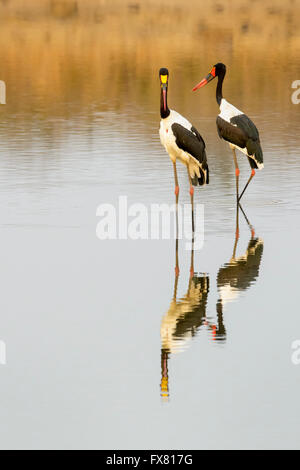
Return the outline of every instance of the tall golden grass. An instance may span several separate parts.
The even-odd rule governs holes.
[[[300,17],[300,0],[281,1],[277,0],[207,0],[203,2],[196,0],[173,0],[168,2],[160,0],[1,0],[0,5],[0,78],[7,83],[8,101],[7,112],[12,113],[22,120],[23,113],[38,113],[39,117],[54,115],[68,116],[72,104],[72,112],[78,112],[92,105],[101,110],[111,106],[126,111],[126,107],[134,104],[146,106],[157,100],[157,70],[161,65],[168,66],[174,75],[174,99],[189,100],[190,106],[196,106],[193,99],[184,93],[219,59],[230,65],[230,92],[241,94],[240,101],[247,99],[245,92],[263,106],[273,100],[275,110],[282,112],[287,111],[290,104],[290,81],[300,79],[300,29],[298,25]],[[201,105],[209,109],[212,92],[201,95]]]

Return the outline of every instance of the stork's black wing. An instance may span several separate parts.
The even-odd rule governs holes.
[[[217,127],[219,136],[225,140],[241,148],[247,148],[248,156],[254,156],[257,163],[262,164],[263,162],[263,153],[260,144],[259,134],[257,129],[255,125],[245,114],[235,116],[230,119],[230,123],[226,121],[219,116],[217,118]],[[257,167],[256,163],[254,167]]]
[[[183,126],[175,122],[171,127],[176,140],[177,146],[182,150],[190,154],[201,163],[202,167],[205,163],[207,164],[205,145],[204,141],[199,132],[193,127],[189,130]]]
[[[244,131],[240,128],[230,123],[218,116],[216,120],[218,133],[220,137],[229,142],[241,148],[245,148],[248,138]]]
[[[182,150],[188,153],[198,161],[201,165],[201,177],[199,181],[200,186],[206,182],[207,185],[209,182],[209,172],[205,148],[205,143],[203,139],[200,134],[195,127],[191,127],[191,131],[178,123],[174,123],[171,127],[176,140],[176,145]]]
[[[257,129],[254,123],[250,120],[248,116],[244,114],[239,115],[235,116],[229,120],[235,126],[236,126],[245,133],[246,136],[254,141],[259,141],[259,134]]]

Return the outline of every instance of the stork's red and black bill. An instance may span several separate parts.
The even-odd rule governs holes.
[[[214,66],[213,68],[209,74],[200,82],[193,88],[193,91],[195,91],[200,88],[204,86],[216,77],[216,70]]]

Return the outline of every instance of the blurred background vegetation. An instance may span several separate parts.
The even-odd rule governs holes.
[[[195,95],[190,94],[191,86],[200,80],[217,61],[224,61],[230,68],[230,92],[238,91],[240,99],[236,104],[242,107],[244,93],[260,100],[260,106],[274,99],[274,111],[289,113],[291,89],[291,79],[300,79],[300,0],[205,0],[173,1],[151,0],[0,0],[0,79],[7,82],[8,106],[6,112],[13,113],[16,119],[24,119],[24,113],[68,117],[69,113],[83,113],[90,109],[104,111],[111,108],[126,112],[126,107],[139,105],[156,111],[158,98],[157,71],[160,66],[168,66],[172,74],[173,100],[180,99],[182,104],[188,102],[190,107],[195,107]],[[214,91],[201,94],[201,106],[209,109]]]

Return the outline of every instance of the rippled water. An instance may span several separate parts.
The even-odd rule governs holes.
[[[88,69],[84,46],[89,33],[87,26],[78,36],[74,25],[74,45],[60,46],[56,56],[61,68],[56,71],[51,39],[43,45],[44,56],[36,55],[35,43],[25,42],[28,64],[17,50],[7,50],[3,57],[0,78],[7,81],[7,105],[0,105],[0,164],[1,294],[0,339],[6,343],[7,365],[0,365],[0,440],[2,448],[192,448],[299,447],[298,439],[300,366],[292,365],[292,342],[300,337],[300,318],[298,309],[300,180],[300,105],[291,104],[291,83],[300,77],[297,49],[290,41],[285,53],[276,60],[267,48],[256,61],[235,42],[229,49],[213,43],[201,57],[184,43],[181,51],[169,36],[168,49],[155,54],[156,42],[145,47],[145,57],[130,61],[130,52],[116,53],[115,44],[111,45],[112,62],[104,62],[95,80],[93,59]],[[129,204],[174,203],[173,173],[170,160],[159,142],[159,95],[158,70],[162,65],[170,68],[169,104],[192,121],[206,141],[212,184],[195,191],[195,201],[205,205],[205,242],[202,250],[191,253],[179,239],[178,252],[180,275],[174,275],[176,240],[122,240],[100,241],[96,236],[96,210],[100,203],[118,204],[119,195],[127,195]],[[261,136],[266,168],[256,176],[244,197],[239,216],[240,239],[236,241],[235,177],[231,149],[217,137],[215,120],[218,110],[215,100],[215,82],[193,95],[191,89],[214,65],[216,56],[229,66],[223,95],[255,121]],[[188,183],[184,167],[179,166],[180,202],[189,202]],[[249,165],[243,155],[239,155],[242,183],[249,177]],[[48,28],[60,35],[63,25],[56,23]],[[55,71],[47,82],[47,58]],[[27,39],[27,22],[19,32]]]

